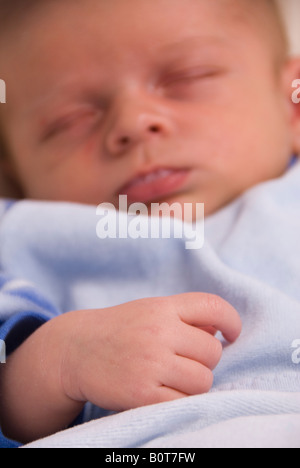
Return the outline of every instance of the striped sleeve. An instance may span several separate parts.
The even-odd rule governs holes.
[[[0,270],[0,366],[6,365],[6,358],[32,334],[42,325],[59,314],[53,305],[38,291],[34,285],[22,279],[14,278]],[[5,437],[0,429],[0,448],[18,448],[21,444]],[[14,203],[14,201],[0,199],[0,225],[7,212]]]

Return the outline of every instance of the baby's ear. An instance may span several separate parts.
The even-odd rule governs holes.
[[[300,154],[300,57],[290,59],[284,66],[283,78],[284,90],[287,100],[291,128],[293,140],[293,149],[295,154]]]

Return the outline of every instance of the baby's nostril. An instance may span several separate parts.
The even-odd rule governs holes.
[[[129,145],[131,141],[131,138],[128,136],[123,136],[118,139],[118,144],[123,147]],[[152,125],[148,127],[148,131],[152,133],[158,133],[160,132],[160,128],[159,125]]]
[[[123,137],[119,139],[119,143],[123,146],[128,145],[129,141],[129,137]]]
[[[158,126],[157,125],[154,125],[150,126],[149,130],[153,133],[158,133],[160,130]]]

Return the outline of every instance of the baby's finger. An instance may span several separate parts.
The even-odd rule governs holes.
[[[209,327],[197,327],[200,329],[210,334],[210,335],[215,336],[218,332],[219,331],[216,328],[212,327],[207,326]]]
[[[200,293],[189,293],[176,296],[176,303],[180,318],[187,324],[200,328],[209,326],[221,331],[225,339],[230,342],[234,342],[240,335],[242,328],[242,323],[238,313],[230,304],[219,296]]]
[[[213,336],[201,329],[195,328],[182,322],[182,328],[178,336],[178,340],[175,346],[175,351],[177,355],[196,361],[202,364],[206,367],[212,370],[218,365],[222,356],[223,348],[221,342]]]
[[[164,385],[160,385],[162,386],[158,387],[155,396],[154,402],[150,404],[155,404],[173,401],[184,398],[188,397],[189,395],[179,391],[171,388]]]
[[[213,382],[213,376],[212,371],[203,365],[195,361],[179,356],[174,356],[174,359],[170,362],[167,370],[163,378],[163,384],[168,387],[175,389],[180,392],[189,395],[194,395],[206,393],[211,389]]]

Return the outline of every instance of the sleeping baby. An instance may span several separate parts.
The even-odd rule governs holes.
[[[288,44],[277,7],[272,0],[89,0],[39,1],[7,0],[0,3],[1,58],[0,63],[1,77],[7,84],[7,103],[0,106],[1,136],[1,167],[22,198],[50,210],[67,206],[80,212],[105,202],[119,208],[120,195],[126,195],[131,203],[141,202],[151,209],[152,202],[191,204],[204,203],[206,217],[212,221],[257,187],[280,180],[289,174],[292,156],[300,152],[300,106],[292,102],[292,83],[300,75],[300,60],[288,58]],[[88,279],[97,266],[85,263],[83,252],[75,241],[81,227],[78,222],[69,237],[61,235],[61,244],[52,249],[52,255],[62,258],[57,275],[62,274],[60,303],[54,292],[55,275],[40,288],[54,304],[46,305],[46,299],[36,298],[39,307],[47,310],[41,318],[28,304],[24,309],[18,304],[12,313],[0,309],[1,337],[7,344],[7,363],[0,366],[0,421],[3,434],[0,439],[3,446],[25,443],[50,435],[73,425],[78,420],[88,402],[102,409],[117,412],[207,394],[213,386],[213,372],[226,352],[229,357],[242,329],[241,313],[234,296],[232,301],[221,288],[196,284],[194,276],[189,271],[185,253],[161,248],[159,255],[146,244],[141,248],[132,243],[132,263],[137,262],[138,255],[156,258],[157,275],[163,277],[163,266],[172,262],[186,287],[157,287],[154,294],[142,285],[138,296],[124,294],[123,300],[94,302],[77,292],[78,300],[67,304],[62,285],[75,275],[64,255],[73,242],[72,252],[81,259],[80,272]],[[36,266],[34,257],[51,248],[51,229],[43,231],[47,239],[43,252],[32,241],[27,274],[22,269],[27,262],[24,248],[11,247],[7,262],[2,252],[0,284],[4,291],[12,277],[32,281],[31,273]],[[122,261],[123,250],[115,258],[123,268],[116,268],[111,280],[116,291],[128,277],[131,260]],[[7,248],[4,232],[14,211],[25,204],[8,202],[2,226],[1,249]],[[26,237],[27,225],[41,220],[38,215],[31,220],[23,214],[20,233]],[[219,229],[211,228],[212,242],[220,245]],[[58,217],[56,229],[62,233],[67,216]],[[54,260],[40,263],[47,276]],[[17,252],[14,272],[6,266]],[[117,244],[111,239],[106,248],[111,252]],[[140,279],[144,272],[142,260],[138,265]],[[105,247],[100,260],[105,263]],[[242,371],[235,367],[235,375]]]

